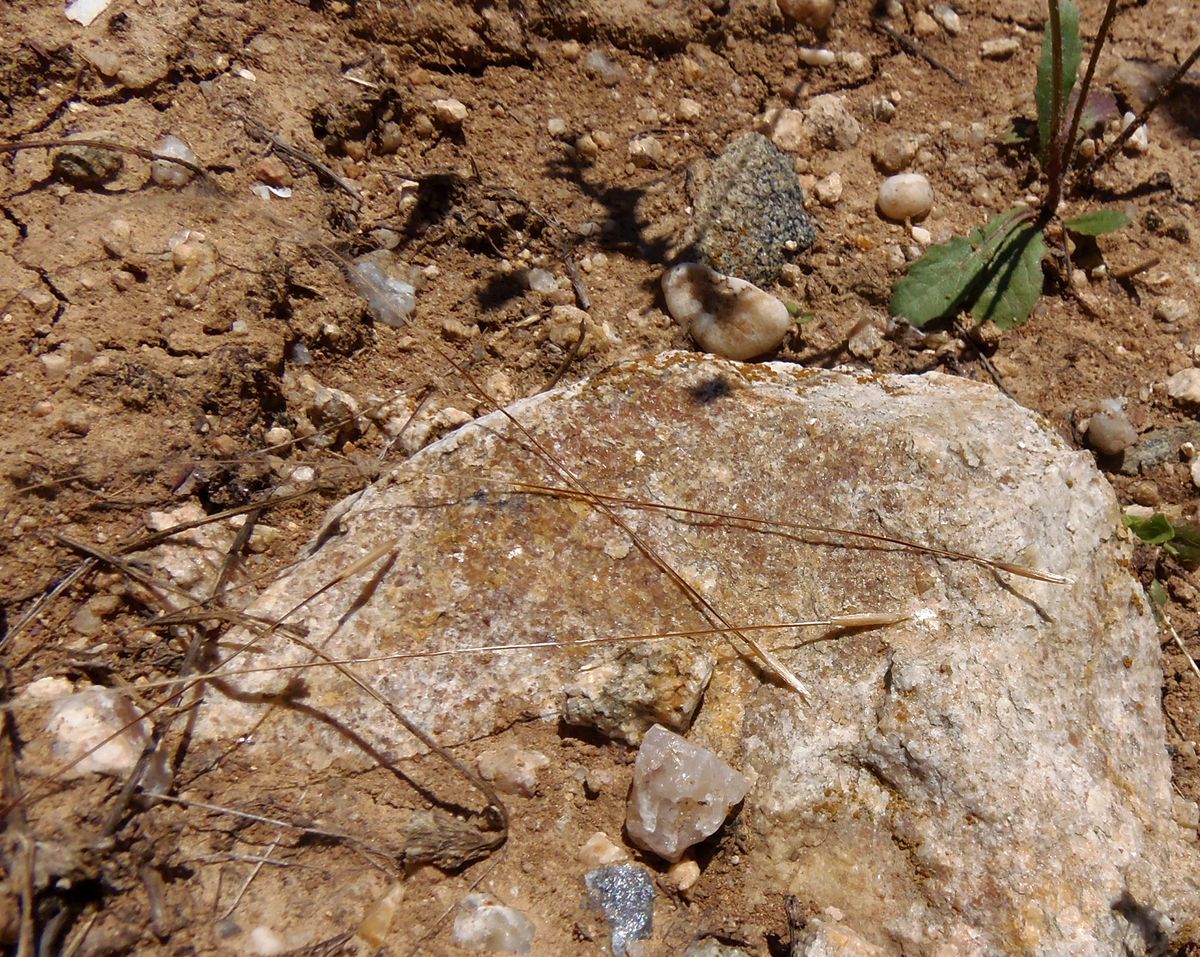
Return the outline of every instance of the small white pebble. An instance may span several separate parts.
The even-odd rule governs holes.
[[[929,245],[932,241],[932,235],[930,231],[923,227],[914,225],[910,227],[910,233],[914,241],[922,245]]]
[[[676,116],[679,121],[684,122],[696,122],[701,116],[703,111],[700,103],[694,99],[683,97],[679,101],[676,111]]]
[[[809,66],[818,67],[830,66],[836,62],[837,56],[833,51],[826,49],[801,47],[798,51],[798,56],[801,62]]]
[[[433,100],[432,107],[434,117],[440,124],[446,127],[455,127],[461,125],[468,115],[468,108],[459,100],[453,98]]]
[[[1190,306],[1186,300],[1170,298],[1161,300],[1154,308],[1154,318],[1164,322],[1179,322],[1187,319],[1191,312]]]
[[[1144,124],[1133,132],[1122,148],[1127,155],[1139,155],[1147,152],[1149,147],[1148,127]],[[1133,112],[1126,112],[1122,120],[1122,130],[1126,129],[1132,125],[1137,118]]]
[[[926,37],[931,36],[939,32],[939,26],[937,22],[930,14],[923,10],[919,10],[912,16],[912,24],[914,32],[919,36]]]
[[[590,133],[585,133],[578,138],[575,143],[575,148],[578,154],[585,159],[589,160],[593,160],[598,156],[600,151],[597,142]]]
[[[288,949],[283,939],[274,930],[261,925],[254,928],[248,935],[247,946],[250,953],[266,957],[273,957],[282,953]]]
[[[871,64],[870,58],[865,54],[858,51],[848,51],[837,53],[837,61],[849,71],[855,74],[860,74],[866,71],[870,68]]]
[[[628,858],[628,853],[624,848],[614,844],[604,832],[598,831],[592,834],[580,849],[577,856],[581,863],[589,869],[619,862]]]
[[[151,164],[151,179],[160,186],[180,187],[186,185],[192,178],[193,172],[184,166],[164,160],[154,160]],[[155,147],[155,153],[176,158],[194,164],[198,163],[197,157],[184,141],[173,135],[165,135]]]
[[[298,466],[289,474],[289,480],[296,483],[305,484],[310,483],[316,479],[316,471],[311,466]]]
[[[47,377],[52,380],[62,379],[66,374],[70,365],[69,357],[62,352],[46,353],[39,357]]]
[[[1011,58],[1020,48],[1020,41],[1012,36],[985,41],[980,45],[980,54],[982,58],[993,60],[1005,60]]]
[[[673,318],[685,328],[700,347],[708,352],[738,360],[746,360],[774,350],[781,345],[793,325],[792,318],[782,301],[741,278],[725,276],[700,264],[683,262],[663,274],[662,285],[668,310]]]
[[[293,441],[294,437],[293,433],[288,429],[279,425],[268,430],[265,434],[264,438],[267,445],[272,446],[277,446],[284,445]]]
[[[933,201],[933,192],[927,177],[918,173],[905,173],[889,177],[880,186],[878,200],[879,211],[886,218],[898,221],[923,218],[930,211]]]
[[[946,3],[937,3],[932,9],[932,17],[949,35],[956,36],[962,31],[962,25],[958,13]]]
[[[678,862],[670,867],[665,876],[666,882],[680,892],[686,892],[696,884],[702,874],[697,861],[686,859]]]
[[[885,122],[890,121],[895,115],[897,111],[896,104],[886,96],[881,96],[872,101],[871,106],[871,110],[872,116]]]
[[[840,174],[835,172],[813,184],[813,191],[819,203],[824,206],[831,207],[837,204],[841,198],[843,191],[843,184]]]
[[[1195,405],[1200,405],[1200,368],[1189,368],[1176,373],[1169,377],[1166,383],[1168,395],[1172,398],[1184,403]]]
[[[547,130],[551,136],[558,138],[565,134],[567,128],[564,120],[558,117],[553,117],[548,120],[547,125]]]
[[[662,167],[665,156],[665,151],[661,142],[654,135],[644,135],[636,138],[630,142],[628,149],[629,155],[635,166],[641,168]]]
[[[584,58],[583,65],[586,72],[598,78],[607,86],[615,86],[625,77],[625,70],[599,50],[593,49]]]

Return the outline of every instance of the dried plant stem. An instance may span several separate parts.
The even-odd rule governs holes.
[[[566,637],[543,641],[470,646],[424,651],[401,652],[345,658],[326,657],[322,660],[215,670],[196,676],[178,676],[139,683],[138,690],[145,691],[253,675],[385,662],[543,650],[569,652],[583,650],[594,646],[624,643],[644,643],[685,638],[698,638],[732,634],[733,630],[724,626],[676,631],[574,638]],[[856,612],[814,619],[739,625],[736,630],[752,632],[770,632],[822,627],[844,630],[858,630],[902,623],[912,617],[906,614],[890,612]]]
[[[208,172],[204,167],[190,161],[138,147],[100,140],[82,139],[59,139],[27,139],[0,143],[0,153],[15,152],[22,150],[40,148],[83,147],[124,153],[137,156],[146,160],[168,162],[184,167],[207,181],[211,182]]]
[[[1100,54],[1105,43],[1117,10],[1117,0],[1107,0],[1104,16],[1091,49],[1088,62],[1082,82],[1078,86],[1075,107],[1061,147],[1060,175],[1065,176],[1071,168],[1076,146],[1075,141]]]
[[[893,536],[819,524],[769,519],[742,514],[700,509],[657,502],[642,501],[620,496],[589,492],[589,496],[623,507],[687,514],[765,528],[782,528],[847,537],[897,546],[942,558],[968,562],[985,567],[1014,574],[1020,577],[1057,584],[1069,584],[1069,579],[1060,575],[1026,567],[1016,563],[986,558],[968,553],[923,544]],[[525,491],[569,497],[583,497],[572,489],[511,480],[496,480]]]
[[[154,795],[154,800],[176,804],[185,807],[191,807],[231,816],[256,823],[297,831],[305,834],[326,838],[353,845],[368,853],[386,859],[394,858],[394,851],[368,844],[351,834],[303,825],[280,819],[196,800],[163,794]]]
[[[1198,45],[1160,88],[1129,125],[1124,128],[1119,136],[1098,156],[1091,162],[1082,175],[1085,179],[1093,176],[1124,145],[1137,129],[1144,125],[1149,116],[1172,91],[1200,57],[1200,45]]]

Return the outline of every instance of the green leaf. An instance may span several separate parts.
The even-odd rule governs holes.
[[[997,241],[1014,222],[1014,211],[1010,210],[993,218],[965,238],[955,237],[944,243],[932,246],[922,257],[910,265],[905,276],[895,284],[889,306],[890,315],[906,318],[912,325],[919,327],[971,305],[970,288],[984,272],[996,248]]]
[[[1029,318],[1041,295],[1043,287],[1042,261],[1048,253],[1041,229],[1034,225],[1027,225],[1014,231],[1001,241],[1001,245],[988,263],[983,275],[986,281],[975,296],[970,312],[979,324],[989,319],[1001,330],[1011,329],[1022,324]]]
[[[1048,21],[1045,26],[1035,92],[1038,114],[1039,158],[1044,168],[1047,163],[1052,140],[1056,138],[1060,131],[1050,129],[1054,111],[1053,80],[1053,55],[1052,32]],[[1062,67],[1062,86],[1058,110],[1061,124],[1066,122],[1066,110],[1075,82],[1082,56],[1082,48],[1079,30],[1079,9],[1071,0],[1049,0],[1060,5],[1060,16]]]
[[[1179,559],[1188,569],[1194,569],[1200,565],[1200,527],[1188,522],[1172,523],[1174,538],[1163,547]]]
[[[1135,515],[1123,515],[1123,522],[1139,539],[1148,544],[1160,545],[1171,541],[1175,536],[1175,530],[1168,518],[1161,513],[1156,513],[1148,518]]]
[[[1124,214],[1116,210],[1106,210],[1102,209],[1080,215],[1064,221],[1064,228],[1071,232],[1079,235],[1098,236],[1113,232],[1129,224],[1131,220]]]
[[[1164,587],[1161,582],[1156,578],[1151,583],[1149,589],[1149,596],[1156,607],[1161,608],[1165,607],[1168,601],[1168,597]]]

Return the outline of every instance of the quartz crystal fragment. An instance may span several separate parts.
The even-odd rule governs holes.
[[[502,905],[486,894],[473,893],[466,896],[459,906],[454,924],[453,935],[455,942],[470,949],[522,954],[529,953],[535,933],[534,925],[526,916],[516,909]]]
[[[677,862],[688,848],[715,833],[722,825],[731,808],[742,801],[751,783],[711,751],[694,745],[657,724],[646,732],[635,762],[632,787],[627,808],[626,830],[635,844],[671,862]]]

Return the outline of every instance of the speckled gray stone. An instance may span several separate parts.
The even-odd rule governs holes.
[[[774,281],[783,265],[810,246],[815,238],[815,229],[804,208],[804,195],[791,159],[759,133],[748,133],[729,145],[707,170],[700,168],[696,175],[702,181],[693,200],[693,219],[683,243],[682,260],[694,259],[726,275],[733,275],[759,285]]]
[[[1191,442],[1200,447],[1200,423],[1193,422],[1159,429],[1146,433],[1133,445],[1125,450],[1120,469],[1122,474],[1133,475],[1154,470],[1168,462],[1179,461],[1180,447],[1186,442]]]

